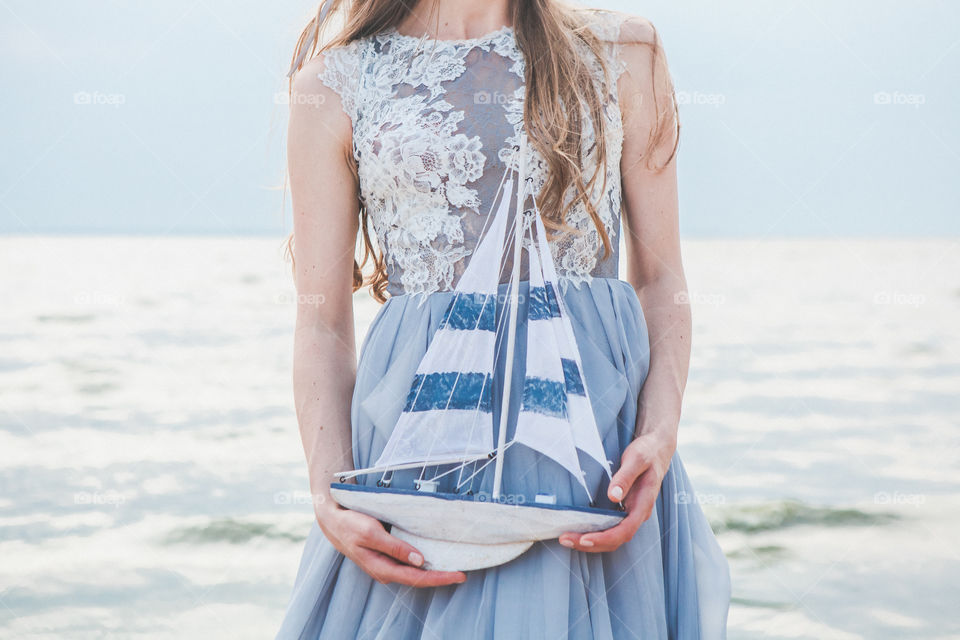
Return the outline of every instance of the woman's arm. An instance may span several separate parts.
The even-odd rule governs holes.
[[[621,37],[622,56],[627,68],[618,85],[624,128],[624,138],[621,171],[623,198],[623,224],[627,254],[627,280],[634,286],[643,309],[650,340],[650,368],[639,397],[635,440],[625,449],[620,465],[607,490],[611,501],[624,501],[628,514],[620,524],[607,530],[584,535],[565,534],[559,539],[580,550],[610,551],[632,538],[639,526],[650,517],[676,446],[681,404],[689,366],[691,318],[680,251],[676,159],[671,157],[676,139],[672,84],[663,50],[654,56],[652,43],[660,44],[653,26],[644,18],[632,17],[622,24]],[[659,117],[667,135],[650,145]]]
[[[351,404],[356,374],[356,357],[352,295],[353,269],[359,223],[356,179],[348,164],[352,161],[352,124],[341,106],[339,96],[318,79],[325,63],[322,54],[306,64],[294,78],[287,145],[294,222],[294,278],[298,295],[294,345],[293,384],[296,412],[307,463],[317,521],[327,538],[342,553],[381,583],[397,582],[414,586],[434,586],[466,580],[464,572],[426,571],[409,565],[421,565],[424,559],[413,546],[389,534],[377,519],[339,506],[330,495],[329,486],[335,472],[352,468]]]
[[[294,278],[297,294],[293,363],[293,388],[296,411],[309,472],[310,487],[318,517],[337,506],[330,496],[329,485],[336,471],[352,468],[350,407],[356,369],[352,290],[352,277],[359,215],[355,181],[348,164],[351,130],[350,118],[339,108],[338,97],[319,82],[312,62],[296,76],[292,94],[287,146],[288,168],[293,210],[294,256]]]

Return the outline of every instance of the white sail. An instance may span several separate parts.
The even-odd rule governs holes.
[[[540,252],[533,242],[528,245],[529,275],[526,351],[526,366],[520,411],[516,427],[515,440],[555,460],[577,479],[591,498],[579,461],[570,421],[567,378],[557,337],[562,330],[560,314],[553,283],[544,280]]]
[[[454,294],[418,368],[401,415],[383,451],[374,464],[375,468],[389,468],[414,462],[445,464],[458,455],[465,461],[493,451],[492,384],[496,338],[496,301],[501,260],[513,185],[512,178],[507,178],[503,188],[504,196],[458,282]]]
[[[551,289],[556,296],[556,304],[559,309],[559,317],[554,324],[559,348],[559,354],[566,367],[567,395],[569,418],[576,447],[598,462],[604,469],[608,477],[612,478],[612,462],[607,459],[590,399],[585,387],[582,361],[568,311],[562,297],[556,294],[557,275],[546,237],[546,231],[538,211],[535,222],[538,251],[541,256],[540,263],[543,269],[543,279],[555,285]]]

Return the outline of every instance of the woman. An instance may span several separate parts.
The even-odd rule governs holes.
[[[420,0],[358,0],[324,3],[297,43],[292,72],[288,159],[294,211],[293,266],[299,298],[294,354],[294,393],[316,514],[278,638],[724,638],[730,586],[727,563],[695,499],[675,446],[689,359],[691,321],[680,254],[675,160],[679,127],[672,83],[656,31],[648,21],[627,14],[570,7],[555,0]],[[585,382],[616,473],[599,491],[608,506],[623,503],[628,515],[613,529],[543,541],[508,563],[467,573],[425,570],[419,550],[395,537],[377,519],[339,506],[328,493],[335,471],[369,467],[382,450],[400,411],[395,401],[410,380],[476,242],[505,170],[509,170],[522,126],[534,148],[529,169],[583,360]],[[352,293],[366,284],[381,303],[356,361]],[[550,459],[542,457],[515,489],[531,495],[543,488],[563,493]],[[626,245],[626,281],[617,278],[621,221]],[[346,20],[336,36],[318,47],[333,16]],[[358,231],[365,241],[363,263],[354,262]],[[360,268],[372,257],[373,273],[364,277]]]

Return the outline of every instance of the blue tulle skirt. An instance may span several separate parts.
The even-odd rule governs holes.
[[[466,583],[431,588],[379,583],[333,547],[314,521],[309,533],[278,639],[356,639],[561,640],[566,638],[587,640],[724,638],[730,595],[729,566],[699,505],[678,453],[674,454],[653,513],[631,540],[612,552],[592,553],[565,548],[555,539],[538,542],[518,558],[500,566],[467,572]],[[640,302],[630,284],[615,278],[596,278],[585,284],[565,286],[562,295],[570,315],[582,359],[585,381],[607,455],[618,470],[621,454],[634,436],[638,396],[650,366],[649,335]],[[453,293],[440,291],[424,299],[414,295],[393,296],[380,308],[361,347],[352,406],[354,468],[370,467],[382,450],[403,407],[410,382]],[[556,462],[520,444],[514,444],[504,458],[503,491],[532,502],[537,493],[554,493],[559,504],[590,504],[582,486]],[[607,476],[597,463],[581,454],[581,464],[598,507],[614,508],[606,497]],[[512,387],[522,388],[527,282],[520,286],[519,326]],[[491,492],[494,464],[489,464],[475,477],[474,490]],[[420,471],[395,471],[391,486],[406,487]],[[499,387],[494,383],[495,439],[499,424]],[[519,410],[519,397],[512,393],[509,426]],[[506,357],[498,356],[496,381],[502,381]],[[360,483],[375,484],[380,474],[356,478]]]

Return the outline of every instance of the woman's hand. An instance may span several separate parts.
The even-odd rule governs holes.
[[[620,523],[606,530],[584,534],[574,533],[564,533],[558,538],[562,545],[582,551],[604,552],[614,550],[632,538],[641,525],[650,517],[660,491],[662,481],[669,467],[676,445],[675,439],[660,433],[641,434],[624,449],[620,468],[614,475],[608,489],[608,495],[611,501],[624,503],[628,514]]]
[[[631,539],[652,512],[677,445],[676,440],[690,357],[691,319],[689,297],[681,257],[676,156],[679,131],[676,97],[663,47],[655,27],[645,19],[633,15],[621,25],[622,57],[626,67],[617,84],[624,134],[620,166],[623,186],[623,233],[627,254],[626,280],[635,288],[648,332],[650,366],[638,399],[637,437],[624,449],[621,466],[611,481],[607,496],[614,502],[623,501],[628,513],[621,523],[607,530],[583,534],[568,532],[558,537],[561,543],[581,551],[611,551]]]
[[[465,582],[467,576],[461,571],[435,571],[416,568],[423,564],[423,557],[415,547],[388,533],[380,521],[368,515],[341,507],[331,499],[327,499],[316,509],[318,523],[323,532],[337,550],[354,562],[368,574],[382,584],[395,582],[416,587],[431,587]]]

